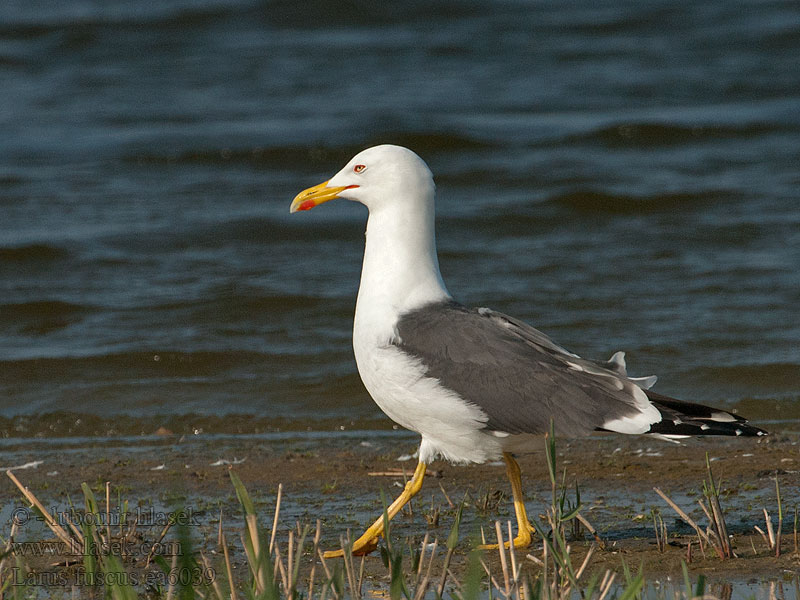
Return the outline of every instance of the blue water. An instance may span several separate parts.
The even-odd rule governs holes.
[[[19,415],[38,415],[43,435],[58,434],[65,410],[103,434],[129,416],[124,432],[137,434],[142,420],[201,413],[208,428],[229,413],[301,423],[317,418],[382,420],[357,378],[349,336],[363,245],[364,208],[340,202],[290,217],[288,205],[298,191],[331,176],[358,150],[383,141],[407,145],[427,160],[437,179],[440,263],[450,291],[465,304],[489,306],[527,320],[578,354],[601,358],[623,348],[632,374],[659,374],[659,392],[740,409],[763,424],[800,415],[800,7],[795,1],[682,3],[672,0],[621,3],[437,2],[422,3],[193,1],[5,1],[0,8],[0,410],[6,435],[32,435],[30,418],[19,433]]]

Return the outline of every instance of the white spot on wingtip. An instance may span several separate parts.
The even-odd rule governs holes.
[[[736,435],[739,436],[743,433],[741,429],[736,429],[735,432]]]
[[[710,429],[710,426],[706,424],[701,424],[700,427],[700,429],[705,431],[706,430]]]
[[[730,414],[726,412],[720,411],[714,411],[711,415],[711,419],[718,422],[735,422],[737,419]]]

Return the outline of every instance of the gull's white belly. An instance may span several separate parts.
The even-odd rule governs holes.
[[[428,462],[438,455],[453,462],[483,462],[499,458],[502,451],[501,444],[503,440],[481,430],[488,417],[482,410],[441,385],[438,380],[425,375],[425,369],[419,360],[409,356],[391,344],[382,346],[367,344],[355,337],[354,348],[360,376],[370,395],[387,416],[402,426],[421,434],[420,460]]]

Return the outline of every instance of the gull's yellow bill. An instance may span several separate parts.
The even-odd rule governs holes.
[[[328,180],[315,186],[302,191],[294,199],[290,207],[290,213],[301,211],[309,210],[322,203],[338,198],[338,194],[347,189],[355,188],[360,186],[354,185],[328,187]]]

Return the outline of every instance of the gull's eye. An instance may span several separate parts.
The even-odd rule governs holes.
[[[353,170],[354,170],[355,173],[359,173],[363,172],[366,168],[366,165],[360,164],[358,165],[356,165]]]

